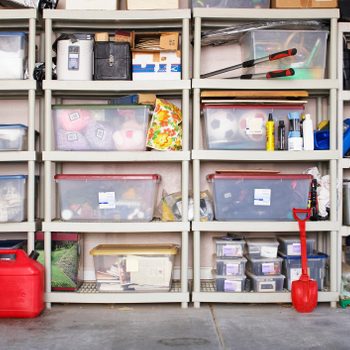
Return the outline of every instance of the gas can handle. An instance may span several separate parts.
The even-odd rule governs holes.
[[[28,259],[28,257],[26,253],[21,249],[3,249],[5,250],[0,250],[0,258],[1,260],[1,255],[14,255],[16,256],[16,260],[24,260]]]

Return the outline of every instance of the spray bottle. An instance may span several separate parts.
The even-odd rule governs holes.
[[[310,114],[306,114],[305,117],[303,124],[303,146],[304,150],[314,150],[314,132],[312,118],[311,120]]]
[[[274,151],[275,142],[274,139],[274,122],[272,113],[269,113],[268,122],[267,120],[266,127],[266,150],[269,151]]]

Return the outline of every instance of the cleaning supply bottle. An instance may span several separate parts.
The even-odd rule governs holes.
[[[291,151],[301,151],[303,146],[303,140],[301,136],[300,125],[300,116],[298,112],[290,112],[289,114],[288,112],[288,117],[290,124],[290,126],[288,136],[288,150]]]
[[[275,142],[274,141],[274,122],[272,114],[273,113],[269,113],[268,122],[267,120],[266,127],[266,150],[269,151],[274,151]]]
[[[313,122],[310,116],[310,114],[306,114],[305,117],[305,119],[303,123],[303,149],[306,150],[314,150],[314,133]]]
[[[283,120],[281,120],[279,121],[278,130],[278,150],[285,150],[286,148],[286,142],[285,129],[285,125]]]

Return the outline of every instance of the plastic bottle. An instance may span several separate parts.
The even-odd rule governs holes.
[[[278,150],[285,150],[286,148],[286,144],[285,129],[285,125],[283,120],[281,120],[279,121],[278,130]]]
[[[274,141],[274,122],[272,114],[273,113],[269,113],[268,122],[267,120],[266,127],[266,150],[269,151],[274,151],[275,142]]]
[[[290,122],[290,127],[288,135],[288,150],[291,151],[301,151],[303,146],[303,140],[301,136],[300,127],[300,116],[298,112],[290,112],[292,113],[288,113],[288,118]]]
[[[305,119],[303,123],[303,149],[306,150],[314,150],[314,133],[313,122],[310,116],[310,114],[306,114],[305,117]]]

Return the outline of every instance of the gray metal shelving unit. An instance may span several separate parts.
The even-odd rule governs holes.
[[[54,81],[49,73],[46,77],[43,86],[45,93],[45,149],[43,153],[43,159],[45,163],[45,218],[43,224],[45,235],[46,295],[46,300],[48,307],[54,302],[77,303],[181,303],[182,307],[186,307],[189,301],[188,280],[188,239],[190,227],[187,216],[188,208],[188,191],[190,154],[189,145],[189,105],[191,84],[189,76],[189,34],[191,14],[190,10],[160,11],[101,11],[45,10],[43,16],[45,23],[45,53],[46,71],[51,73],[52,63],[52,33],[102,30],[109,31],[122,28],[155,30],[164,28],[181,30],[182,36],[182,80],[176,81],[165,81],[161,84],[157,81]],[[161,222],[139,223],[128,223],[64,222],[52,220],[52,199],[54,195],[52,188],[52,182],[53,176],[52,165],[65,162],[84,162],[88,163],[105,162],[109,163],[126,162],[177,162],[181,164],[181,176],[183,201],[182,206],[183,218],[182,222],[165,223]],[[51,292],[51,232],[57,232],[106,233],[123,233],[146,232],[157,234],[168,232],[178,232],[181,236],[181,283],[175,283],[170,293],[99,293],[89,285],[85,284],[84,288],[76,293],[65,293]],[[100,152],[59,152],[51,149],[52,128],[51,105],[54,97],[71,96],[96,96],[111,95],[126,92],[144,92],[149,91],[164,94],[171,94],[176,93],[182,100],[183,124],[183,151],[179,152],[104,152],[102,158]]]
[[[27,233],[28,247],[28,251],[34,250],[34,243],[35,233],[37,226],[35,218],[35,209],[36,205],[35,198],[35,166],[38,155],[35,149],[35,112],[36,90],[36,82],[33,77],[33,73],[35,64],[35,52],[36,26],[37,12],[33,9],[26,10],[22,9],[19,10],[0,10],[0,24],[1,30],[6,31],[12,30],[28,32],[28,66],[29,78],[26,80],[0,80],[1,99],[27,100],[28,111],[27,112],[28,117],[27,121],[28,129],[28,151],[0,152],[0,163],[27,163],[28,184],[27,191],[27,221],[19,223],[0,223],[0,232],[23,232]]]
[[[331,185],[331,206],[330,221],[322,222],[308,222],[306,226],[308,231],[317,232],[323,231],[326,235],[326,241],[330,255],[330,290],[319,292],[319,302],[330,302],[334,307],[339,297],[339,287],[337,282],[338,260],[338,247],[340,227],[337,203],[337,176],[340,158],[336,140],[337,132],[337,96],[339,85],[337,74],[337,22],[340,12],[336,9],[319,10],[311,9],[300,10],[254,9],[203,9],[195,8],[193,12],[194,22],[194,63],[192,87],[193,91],[193,149],[192,153],[193,167],[194,221],[192,225],[193,237],[194,274],[192,299],[195,307],[199,307],[201,302],[250,303],[268,303],[291,302],[291,296],[290,292],[276,293],[219,293],[215,291],[215,287],[212,282],[201,280],[200,270],[201,236],[208,232],[228,232],[233,230],[240,232],[298,232],[297,222],[200,222],[200,184],[201,162],[219,161],[240,162],[275,162],[281,164],[288,162],[298,163],[308,161],[321,162],[328,165]],[[322,96],[329,96],[330,134],[330,151],[288,152],[240,151],[217,151],[200,149],[200,95],[202,89],[221,90],[288,90],[299,89],[308,90],[317,97],[317,110],[321,113],[322,103]],[[218,28],[238,22],[260,20],[266,20],[279,19],[289,20],[296,19],[318,19],[327,20],[330,24],[330,32],[328,66],[328,78],[320,80],[276,80],[272,81],[260,80],[200,79],[201,47],[201,33],[203,28]]]

